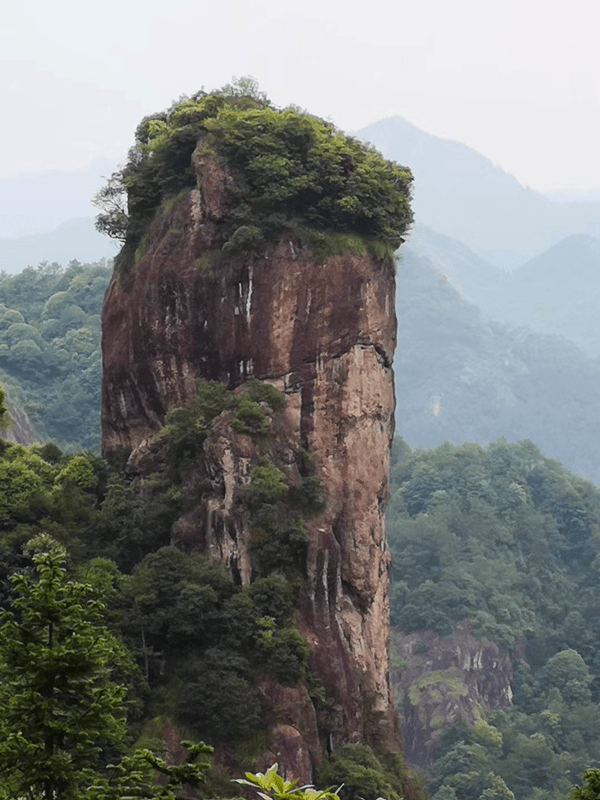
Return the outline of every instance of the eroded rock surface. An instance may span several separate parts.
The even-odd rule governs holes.
[[[392,637],[398,662],[393,672],[395,690],[399,697],[404,752],[410,763],[422,766],[432,762],[441,730],[463,722],[470,727],[482,717],[482,712],[495,707],[509,707],[512,703],[512,684],[513,672],[511,657],[507,649],[491,641],[483,641],[475,636],[470,621],[457,623],[453,636],[442,637],[430,631],[405,634],[393,630]]]
[[[5,389],[5,400],[7,408],[11,421],[10,427],[5,430],[0,432],[2,438],[26,446],[39,443],[39,439],[26,413],[18,406],[13,401]]]
[[[325,511],[309,520],[308,580],[297,615],[297,627],[310,644],[312,666],[333,701],[326,724],[319,720],[306,691],[295,697],[273,693],[279,705],[273,735],[274,747],[291,774],[305,782],[313,779],[309,771],[328,749],[346,741],[362,741],[369,715],[392,718],[389,684],[388,563],[384,525],[394,407],[392,360],[396,341],[394,302],[395,281],[392,269],[372,257],[348,252],[320,260],[289,235],[256,250],[212,263],[206,253],[220,243],[217,223],[235,192],[220,165],[194,157],[199,186],[153,222],[148,249],[125,282],[113,277],[106,296],[103,317],[103,442],[105,453],[129,457],[129,468],[140,472],[151,455],[153,437],[163,424],[167,410],[190,403],[200,379],[220,380],[233,389],[252,378],[272,383],[287,395],[287,405],[269,455],[291,482],[298,479],[297,465],[305,449],[310,452],[316,474],[323,480],[328,500]],[[252,578],[248,553],[249,517],[237,499],[260,455],[249,436],[234,433],[225,418],[217,420],[204,449],[204,483],[198,505],[175,524],[173,538],[184,546],[203,550],[229,566],[236,579],[247,584]]]

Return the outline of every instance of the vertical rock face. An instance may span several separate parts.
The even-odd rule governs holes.
[[[103,315],[103,440],[105,452],[129,456],[130,469],[143,470],[144,457],[168,410],[191,402],[200,379],[220,380],[233,389],[251,378],[268,381],[287,394],[288,403],[272,446],[272,457],[293,483],[302,453],[307,449],[329,498],[325,510],[309,520],[308,581],[295,622],[311,646],[311,664],[335,703],[334,719],[325,726],[318,721],[305,689],[264,687],[265,693],[281,706],[274,734],[275,753],[299,779],[311,779],[307,765],[318,762],[328,747],[363,739],[369,718],[392,719],[389,688],[388,565],[384,523],[394,408],[392,360],[395,346],[394,277],[390,268],[369,256],[348,251],[320,261],[288,235],[251,252],[235,255],[211,267],[205,253],[219,244],[216,223],[226,215],[235,188],[220,164],[195,156],[198,187],[156,217],[151,229],[148,249],[136,264],[125,289],[115,277],[107,292]],[[176,523],[172,537],[184,546],[205,550],[229,566],[237,579],[246,584],[252,579],[248,552],[249,518],[235,501],[259,455],[249,436],[232,433],[231,428],[217,419],[205,448],[205,470],[210,479],[196,508]],[[299,746],[304,756],[292,759]]]

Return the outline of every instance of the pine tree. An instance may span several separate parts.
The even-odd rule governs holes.
[[[14,594],[13,610],[3,612],[0,632],[0,800],[78,800],[83,797],[111,800],[125,796],[147,798],[175,798],[175,789],[183,782],[197,785],[210,765],[205,761],[197,765],[193,763],[197,756],[212,750],[204,744],[189,745],[189,760],[181,766],[168,766],[162,758],[146,750],[139,751],[112,767],[103,767],[108,748],[122,745],[126,735],[127,688],[115,678],[117,671],[122,675],[132,663],[126,648],[104,624],[106,608],[95,585],[69,579],[64,564],[67,552],[56,541],[44,534],[32,540],[27,547],[33,558],[33,568],[11,576]],[[155,772],[163,773],[162,786],[152,782]]]

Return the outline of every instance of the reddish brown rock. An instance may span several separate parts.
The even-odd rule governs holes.
[[[270,455],[292,482],[303,449],[308,449],[329,496],[326,511],[309,521],[308,585],[297,618],[297,627],[310,643],[312,664],[333,701],[327,724],[318,721],[307,695],[291,703],[289,712],[280,714],[272,736],[282,757],[303,748],[286,767],[303,782],[313,776],[300,772],[341,742],[363,740],[369,715],[390,716],[387,553],[384,526],[394,408],[392,360],[395,346],[394,275],[389,266],[371,257],[351,252],[330,256],[322,263],[291,236],[211,266],[205,252],[219,241],[218,219],[226,214],[236,190],[220,165],[196,152],[194,159],[200,185],[154,221],[147,250],[124,285],[115,277],[108,288],[103,315],[103,440],[105,452],[130,455],[130,468],[139,470],[152,455],[152,436],[162,426],[167,410],[190,402],[199,379],[221,380],[233,389],[252,377],[271,382],[288,396],[288,405]],[[205,550],[229,566],[244,584],[252,578],[247,550],[249,517],[235,500],[259,457],[251,438],[233,432],[224,415],[205,444],[205,470],[211,485],[196,508],[176,523],[174,541]]]

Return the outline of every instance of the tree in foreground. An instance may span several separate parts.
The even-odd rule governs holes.
[[[116,765],[104,767],[107,749],[121,746],[126,736],[127,688],[115,679],[115,673],[125,674],[131,663],[129,654],[121,642],[103,625],[106,609],[97,586],[68,578],[64,565],[66,551],[48,535],[40,535],[26,546],[33,559],[33,568],[11,576],[14,594],[13,611],[1,613],[0,639],[0,800],[120,800],[124,797],[174,799],[181,784],[199,785],[210,765],[205,759],[195,764],[197,757],[213,750],[204,744],[188,745],[188,759],[183,765],[172,766],[148,750],[139,750]],[[154,781],[157,773],[161,774],[160,785]]]
[[[600,769],[594,768],[586,771],[583,775],[584,785],[575,787],[572,791],[571,796],[572,800],[600,800]]]

